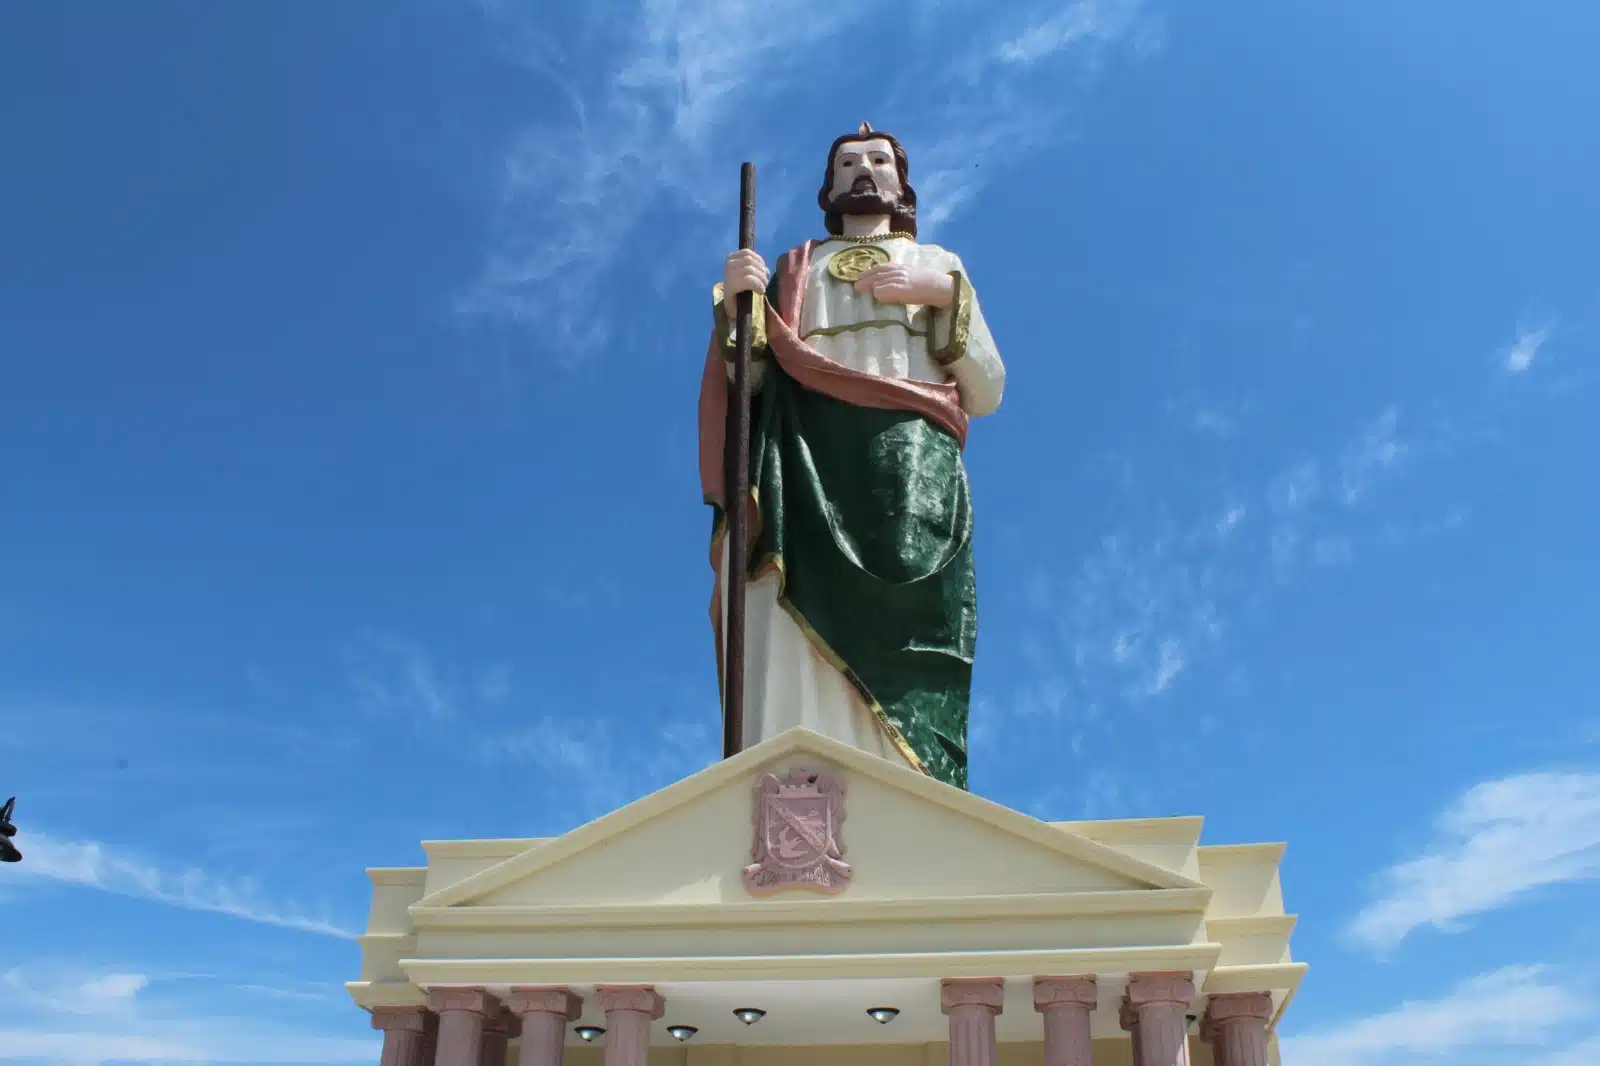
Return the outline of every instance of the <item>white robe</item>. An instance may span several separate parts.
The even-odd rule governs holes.
[[[831,256],[855,243],[832,240],[815,248],[807,276],[800,333],[818,352],[856,371],[889,377],[936,382],[955,380],[965,412],[976,417],[991,413],[1000,405],[1006,371],[973,294],[965,355],[943,367],[929,353],[947,344],[953,313],[926,306],[884,304],[826,272]],[[819,653],[796,622],[778,603],[778,576],[771,573],[747,585],[743,742],[746,748],[798,725],[904,765],[908,762],[854,686]],[[878,243],[896,264],[966,274],[958,256],[938,246],[895,237]],[[764,362],[753,366],[752,388],[758,388]],[[724,543],[721,564],[724,574],[728,555]]]

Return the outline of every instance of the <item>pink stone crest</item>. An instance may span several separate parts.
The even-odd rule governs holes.
[[[783,779],[771,772],[762,775],[755,788],[753,863],[742,870],[742,881],[753,895],[766,895],[789,889],[806,889],[833,895],[843,890],[854,875],[851,866],[841,859],[845,849],[840,837],[843,809],[844,785],[831,775],[793,767]]]

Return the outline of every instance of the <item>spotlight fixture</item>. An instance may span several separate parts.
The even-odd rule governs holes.
[[[900,1012],[896,1007],[875,1007],[867,1010],[867,1015],[880,1024],[887,1024],[895,1020]]]
[[[604,1035],[605,1031],[603,1028],[592,1026],[579,1026],[574,1031],[578,1038],[586,1043],[591,1043]]]
[[[752,1025],[764,1018],[767,1013],[762,1009],[750,1007],[735,1008],[733,1012],[741,1022],[747,1025]]]
[[[674,1025],[667,1028],[667,1032],[676,1040],[680,1042],[686,1042],[698,1033],[697,1027],[686,1025]]]

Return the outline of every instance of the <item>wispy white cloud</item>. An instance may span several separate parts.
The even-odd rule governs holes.
[[[231,988],[250,995],[270,1000],[303,1003],[324,1003],[346,1005],[349,1001],[344,989],[289,987],[248,982],[230,984]]]
[[[1033,622],[1018,646],[1027,664],[1027,682],[993,702],[994,713],[1054,720],[1075,752],[1090,732],[1115,730],[1128,721],[1144,723],[1173,701],[1181,687],[1210,669],[1222,684],[1237,689],[1240,680],[1226,671],[1228,642],[1279,595],[1319,571],[1353,565],[1365,551],[1411,543],[1391,535],[1387,517],[1370,513],[1385,487],[1404,472],[1415,441],[1404,431],[1399,409],[1390,407],[1355,425],[1346,439],[1316,453],[1296,455],[1254,484],[1228,484],[1213,502],[1199,502],[1184,516],[1163,502],[1152,504],[1145,475],[1131,455],[1102,466],[1126,501],[1127,520],[1066,568],[1040,567],[1029,578],[1025,600]],[[1151,742],[1160,750],[1186,748],[1194,739],[1164,731]],[[1102,802],[1085,800],[1083,809],[1104,810]],[[1101,785],[1101,799],[1116,792]]]
[[[1141,700],[1167,692],[1196,656],[1205,654],[1222,637],[1223,629],[1217,598],[1219,574],[1203,551],[1197,551],[1182,535],[1168,531],[1145,543],[1128,536],[1107,537],[1080,565],[1063,596],[1050,578],[1039,574],[1038,582],[1051,590],[1042,597],[1047,609],[1057,616],[1057,639],[1065,641],[1075,677],[1073,706],[1087,697],[1117,700]],[[1058,660],[1060,652],[1052,649],[1046,657]]]
[[[1303,513],[1317,501],[1322,493],[1322,480],[1321,465],[1316,459],[1302,459],[1287,467],[1274,477],[1267,490],[1269,504],[1276,513],[1282,515],[1298,515]]]
[[[1390,407],[1364,427],[1353,442],[1346,448],[1340,463],[1342,493],[1345,504],[1355,504],[1366,496],[1378,481],[1395,472],[1407,455],[1408,443],[1399,432],[1399,408]]]
[[[1164,691],[1172,684],[1183,670],[1187,663],[1182,642],[1175,638],[1170,637],[1161,641],[1157,648],[1154,668],[1149,680],[1147,695],[1154,695]]]
[[[1243,402],[1228,403],[1192,392],[1168,400],[1164,405],[1166,412],[1197,433],[1220,438],[1230,438],[1239,434],[1243,420],[1251,405]]]
[[[1517,338],[1513,344],[1501,352],[1500,363],[1503,372],[1509,375],[1519,375],[1528,371],[1537,359],[1552,330],[1551,326],[1547,325],[1536,329],[1523,327],[1519,329]]]
[[[1599,1004],[1569,976],[1541,966],[1512,966],[1465,980],[1437,999],[1405,1002],[1389,1011],[1344,1022],[1282,1040],[1282,1061],[1299,1066],[1409,1066],[1448,1061],[1466,1066],[1488,1066],[1513,1062],[1527,1066],[1542,1066],[1593,1061],[1580,1057],[1584,1049],[1596,1047],[1593,1022]]]
[[[1600,1059],[1600,1035],[1561,1047],[1549,1050],[1530,1059],[1525,1066],[1590,1066]]]
[[[0,989],[4,990],[3,1002],[12,1009],[25,1008],[31,1012],[60,1015],[125,1017],[131,1009],[136,995],[149,984],[149,976],[143,973],[54,967],[25,970],[18,967],[0,973]]]
[[[501,663],[488,668],[480,674],[474,686],[477,698],[486,706],[495,707],[502,706],[513,697],[515,691],[510,665]]]
[[[702,767],[715,753],[716,697],[679,681],[611,675],[591,687],[572,713],[552,713],[548,693],[535,702],[527,685],[518,685],[511,663],[491,659],[485,664],[436,652],[411,637],[370,629],[350,646],[352,667],[346,676],[363,713],[410,724],[420,737],[458,739],[462,722],[472,722],[472,741],[449,749],[483,766],[533,767],[548,796],[559,803],[554,818],[577,823],[604,813]],[[590,588],[554,579],[541,587],[541,596],[567,610],[589,609],[618,595],[607,583]],[[612,723],[633,721],[637,707],[648,702],[654,716],[645,730],[618,727]],[[621,705],[628,714],[605,713]]]
[[[236,1063],[309,1064],[377,1061],[381,1045],[373,1035],[344,1036],[292,1024],[232,1015],[226,1005],[174,991],[147,1003],[147,998],[164,979],[132,969],[39,964],[0,972],[0,1061],[62,1063],[71,1066],[97,1066],[104,1063]]]
[[[556,362],[571,365],[606,338],[613,315],[601,312],[597,297],[617,291],[603,282],[612,265],[637,261],[628,250],[649,212],[675,202],[702,213],[720,207],[726,215],[726,181],[711,187],[715,163],[729,161],[727,138],[735,129],[755,130],[755,103],[786,87],[815,54],[813,46],[864,13],[857,7],[816,8],[799,0],[640,1],[589,7],[580,63],[543,5],[498,3],[490,9],[496,29],[514,25],[520,41],[539,42],[518,57],[573,95],[570,115],[527,126],[511,146],[502,172],[487,265],[459,303],[463,312],[538,330],[552,340]]]
[[[1353,543],[1350,537],[1342,535],[1318,536],[1312,545],[1311,554],[1312,562],[1319,566],[1336,566],[1352,562],[1354,555]]]
[[[913,179],[919,194],[919,236],[935,241],[942,226],[973,203],[999,168],[980,165],[997,148],[1010,160],[1031,154],[1067,135],[1087,78],[1097,72],[1109,48],[1127,43],[1143,55],[1158,38],[1136,32],[1154,23],[1140,0],[1071,0],[1067,3],[1013,4],[998,18],[993,8],[952,9],[950,18],[975,14],[980,18],[966,25],[944,25],[934,31],[944,38],[972,41],[968,48],[936,66],[912,66],[889,100],[890,112],[912,116],[913,122],[896,132],[915,147]],[[1040,75],[1052,79],[1046,87],[1039,82]]]
[[[1080,0],[1055,11],[1037,16],[1022,28],[1001,41],[992,53],[1001,63],[1028,66],[1039,62],[1077,43],[1119,35],[1131,26],[1139,10],[1138,3],[1111,0]]]
[[[541,716],[537,720],[481,738],[479,749],[481,757],[490,762],[532,766],[565,799],[565,815],[574,825],[596,817],[704,767],[717,753],[715,699],[687,701],[681,713],[658,705],[655,711],[662,716],[652,721],[648,730],[640,732],[614,726],[610,718],[598,716],[568,717]]]
[[[115,850],[100,842],[63,840],[45,833],[30,831],[16,839],[26,858],[14,868],[19,883],[33,882],[71,885],[196,911],[221,914],[261,924],[337,937],[349,937],[355,934],[330,919],[269,900],[254,880],[221,878],[197,868],[169,869]]]
[[[1228,506],[1221,516],[1216,520],[1215,527],[1217,535],[1221,538],[1225,538],[1232,534],[1244,522],[1250,510],[1244,505],[1235,503]]]
[[[801,92],[815,98],[817,57],[846,55],[873,20],[905,21],[904,11],[885,1],[829,6],[791,0],[637,0],[591,6],[577,31],[552,19],[546,5],[497,1],[480,5],[519,61],[564,98],[568,107],[526,127],[511,144],[498,179],[487,264],[458,302],[469,317],[535,330],[557,365],[574,366],[606,338],[618,316],[603,310],[617,292],[609,277],[624,267],[636,277],[650,222],[673,216],[672,255],[660,255],[650,281],[660,287],[670,282],[671,262],[693,262],[700,249],[709,268],[732,226],[728,199],[733,167],[740,158],[797,160],[792,145],[774,145],[770,116]],[[1019,79],[1123,37],[1139,22],[1136,0],[1078,0],[1019,6],[1001,30],[991,30],[993,9],[956,4],[920,12],[916,21],[941,39],[973,42],[953,59],[945,49],[923,61],[915,48],[897,48],[892,76],[872,79],[871,96],[857,106],[878,108],[874,121],[907,141],[928,233],[973,199],[988,175],[971,158],[989,144],[1006,143],[1009,159],[1044,142],[1060,114],[1061,85],[1047,97],[1019,94]],[[807,205],[821,168],[808,154],[803,165],[763,166],[761,220],[764,231],[792,205]],[[983,94],[963,91],[981,80]],[[829,82],[858,88],[857,80]]]
[[[344,650],[348,666],[346,680],[362,714],[407,723],[419,728],[446,725],[479,711],[501,708],[515,696],[511,664],[496,661],[474,669],[453,669],[416,639],[389,631],[369,627],[356,635]]]
[[[1374,897],[1353,922],[1349,931],[1357,941],[1376,949],[1390,949],[1419,928],[1428,927],[1447,932],[1458,931],[1461,919],[1523,900],[1540,888],[1600,877],[1600,773],[1530,773],[1482,783],[1468,790],[1436,819],[1434,838],[1421,854],[1397,863],[1377,876]]]
[[[442,680],[431,657],[419,643],[392,633],[369,629],[358,635],[348,650],[351,666],[348,679],[360,709],[369,714],[438,723],[455,719],[458,712],[455,689]]]

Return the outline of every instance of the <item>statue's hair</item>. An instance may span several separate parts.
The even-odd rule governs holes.
[[[833,143],[828,153],[823,181],[818,194],[818,205],[824,211],[826,231],[834,236],[842,233],[842,215],[831,207],[833,176],[833,169],[838,151],[844,144],[880,140],[887,142],[891,148],[901,188],[898,206],[891,213],[891,228],[915,236],[917,232],[916,215],[917,198],[908,178],[909,167],[907,154],[898,140],[891,134],[875,130],[867,123],[863,122],[856,132],[840,136]]]

